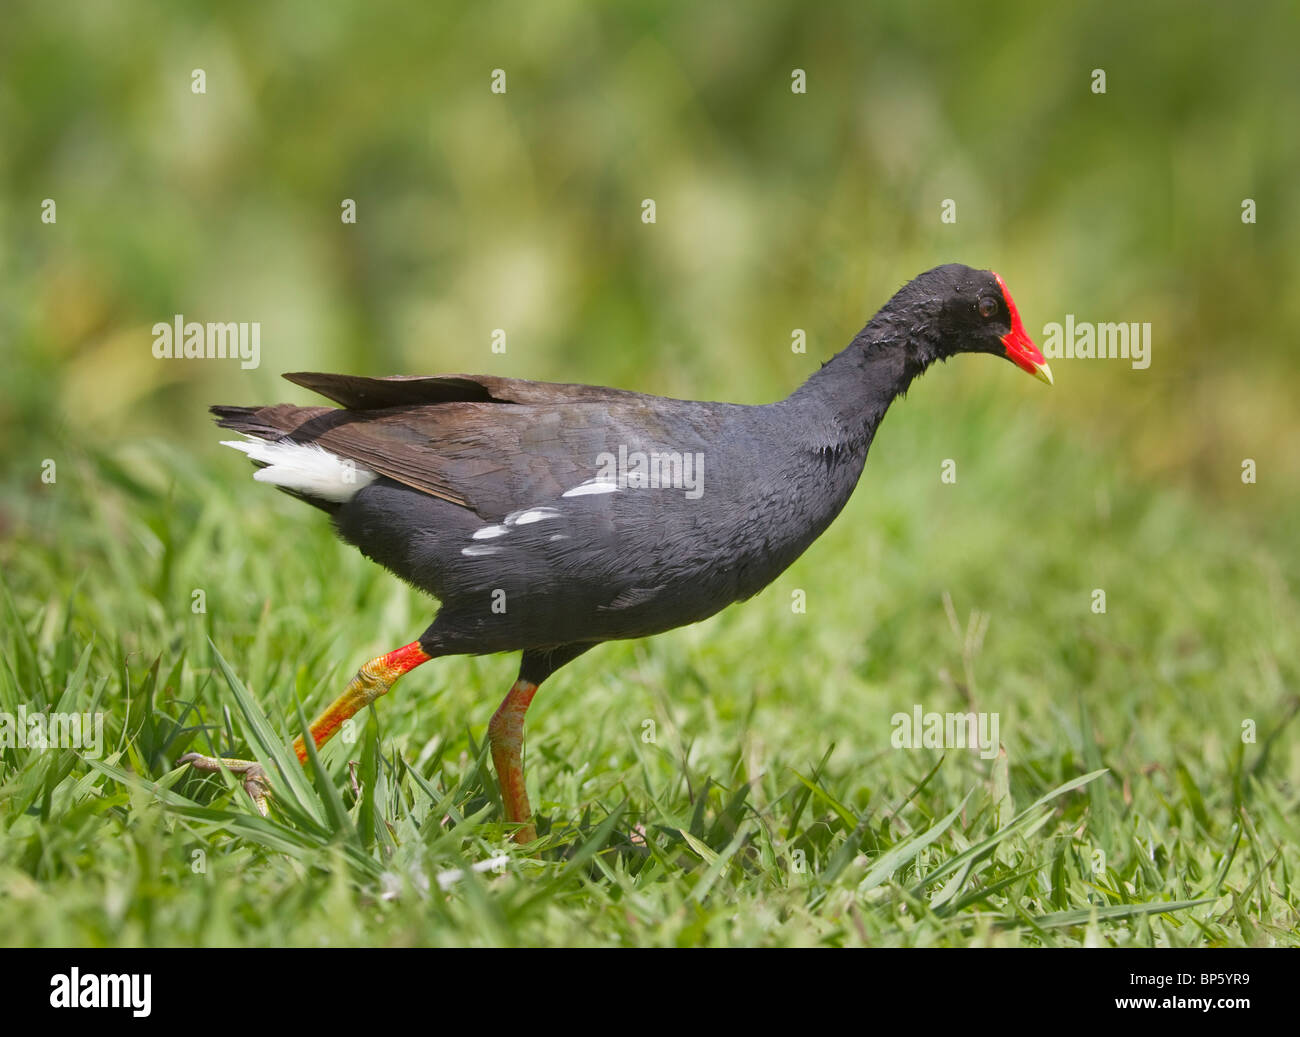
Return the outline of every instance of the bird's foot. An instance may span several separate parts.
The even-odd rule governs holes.
[[[255,761],[212,757],[196,753],[188,753],[176,760],[177,764],[188,764],[196,770],[215,773],[224,769],[242,776],[243,787],[252,799],[257,810],[264,817],[268,815],[267,799],[270,789],[270,783],[263,767]]]

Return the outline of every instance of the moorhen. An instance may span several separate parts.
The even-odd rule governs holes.
[[[960,353],[993,353],[1051,384],[1049,367],[1026,333],[1007,287],[997,274],[951,263],[925,272],[900,289],[849,344],[786,399],[765,405],[685,401],[602,387],[465,375],[375,378],[315,372],[284,375],[342,406],[213,406],[219,425],[247,437],[230,443],[260,466],[253,476],[324,509],[342,539],[442,603],[435,620],[415,642],[363,664],[340,697],[309,726],[317,746],[411,670],[434,657],[521,650],[520,673],[487,728],[505,812],[519,843],[536,839],[521,761],[523,717],[540,684],[562,666],[603,641],[649,636],[703,619],[767,586],[823,532],[850,498],[885,410],[932,363]],[[181,762],[240,773],[259,810],[266,812],[267,778],[257,763],[187,754]],[[301,737],[294,746],[301,762],[307,758]]]

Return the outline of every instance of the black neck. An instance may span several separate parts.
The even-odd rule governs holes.
[[[809,434],[818,446],[861,448],[863,455],[892,400],[905,393],[914,378],[923,372],[939,353],[928,337],[926,324],[879,314],[855,338],[851,344],[826,363],[786,400],[804,420],[802,428],[795,429],[797,435]]]

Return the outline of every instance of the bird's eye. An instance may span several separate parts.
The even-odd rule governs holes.
[[[984,297],[979,300],[978,309],[981,316],[986,319],[993,317],[998,312],[997,301],[990,297]]]

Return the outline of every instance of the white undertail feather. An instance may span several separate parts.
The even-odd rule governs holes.
[[[274,442],[251,438],[245,441],[221,441],[223,445],[242,451],[251,459],[266,465],[254,473],[255,480],[272,484],[312,497],[333,502],[344,502],[378,478],[376,473],[361,465],[338,456],[315,444],[300,444],[285,440]]]

